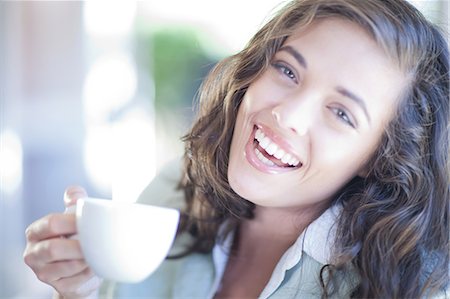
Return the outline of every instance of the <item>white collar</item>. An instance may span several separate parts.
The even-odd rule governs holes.
[[[336,231],[336,227],[338,218],[342,210],[342,205],[334,205],[329,208],[318,218],[307,227],[302,235],[304,235],[303,248],[304,252],[323,265],[331,263],[332,254],[334,246]]]
[[[268,283],[259,297],[263,299],[268,297],[277,289],[284,279],[286,271],[292,268],[299,263],[304,252],[323,265],[330,263],[331,261],[333,246],[336,230],[335,224],[338,216],[342,208],[340,205],[334,205],[328,209],[307,227],[292,246],[286,251],[277,264]]]
[[[336,231],[336,221],[342,209],[342,205],[334,205],[329,208],[310,224],[297,239],[295,243],[287,250],[280,260],[275,270],[288,270],[295,266],[300,260],[302,256],[302,252],[304,252],[321,264],[324,265],[331,263],[332,254],[334,246],[334,242]]]
[[[342,205],[334,205],[327,209],[324,213],[311,223],[297,239],[295,243],[285,252],[276,266],[268,283],[259,298],[266,298],[279,286],[284,278],[285,272],[295,266],[300,261],[303,251],[322,265],[331,263],[333,244],[336,232],[336,222],[342,209]],[[212,289],[208,297],[212,298],[219,287],[228,258],[229,251],[232,245],[234,233],[230,233],[226,238],[222,245],[216,244],[213,250],[213,258],[216,274]]]

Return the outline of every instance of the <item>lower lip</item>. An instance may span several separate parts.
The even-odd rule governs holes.
[[[276,174],[283,173],[291,171],[298,169],[298,167],[285,167],[273,166],[269,166],[265,164],[256,156],[254,143],[255,135],[257,128],[255,127],[252,132],[248,141],[245,148],[245,155],[247,160],[253,167],[262,172],[270,174]]]

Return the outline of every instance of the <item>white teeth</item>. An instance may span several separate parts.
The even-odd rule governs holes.
[[[274,155],[278,148],[278,146],[274,143],[270,143],[265,150],[267,150],[265,151],[271,155]]]
[[[257,130],[255,134],[255,138],[258,140],[261,140],[264,136],[263,132],[261,130]]]
[[[281,159],[282,162],[284,163],[288,163],[292,157],[290,154],[285,154]]]
[[[296,166],[300,164],[300,161],[295,158],[291,154],[287,153],[282,149],[268,137],[258,128],[255,133],[255,138],[259,143],[260,146],[270,155],[282,161],[282,163],[288,164],[292,166]],[[255,149],[255,152],[258,157],[262,161],[266,164],[270,166],[276,165],[264,156],[259,150]]]
[[[278,149],[274,155],[277,159],[281,159],[286,153],[285,154],[284,150],[280,149]]]
[[[262,148],[266,149],[269,144],[270,142],[271,144],[271,140],[267,137],[263,137],[261,141],[259,141],[259,143]]]
[[[290,159],[287,163],[292,166],[294,166],[296,162],[296,160],[294,157]]]
[[[265,157],[259,150],[255,148],[255,153],[260,160],[265,164],[269,166],[275,166],[275,163],[274,163]]]

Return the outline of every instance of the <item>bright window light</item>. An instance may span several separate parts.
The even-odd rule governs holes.
[[[87,135],[84,150],[84,162],[88,176],[95,186],[104,193],[110,194],[112,190],[112,198],[119,201],[134,202],[145,187],[153,178],[156,172],[155,149],[155,137],[153,126],[144,110],[137,108],[131,110],[119,121],[110,125],[101,125],[88,127]]]
[[[115,155],[114,160],[114,176],[112,184],[112,196],[113,200],[128,202],[135,202],[142,191],[154,177],[156,172],[156,152],[154,127],[150,121],[148,115],[143,110],[138,107],[130,110],[120,121],[115,124],[113,130]]]
[[[88,177],[96,187],[104,193],[110,194],[111,192],[114,164],[114,147],[112,129],[111,125],[103,124],[105,125],[90,126],[87,131],[84,146],[84,163]]]
[[[136,12],[136,2],[131,0],[127,1],[84,1],[84,22],[87,33],[94,36],[112,36],[125,35],[129,33],[133,25],[134,19]]]
[[[22,180],[23,153],[22,146],[19,136],[14,132],[10,130],[6,130],[0,133],[0,192],[4,194],[12,194],[20,187]]]
[[[107,119],[111,113],[119,109],[128,103],[132,99],[136,92],[137,86],[137,76],[134,65],[126,54],[109,54],[97,59],[89,71],[85,80],[84,91],[84,97],[83,95],[85,114],[88,119]]]
[[[189,24],[200,29],[201,32],[206,34],[210,39],[209,43],[204,45],[212,51],[227,55],[233,53],[242,49],[250,39],[268,18],[274,12],[288,1],[283,0],[232,0],[222,1],[200,0],[192,0],[188,1],[182,0],[147,0],[138,2],[139,8],[139,13],[152,24]]]

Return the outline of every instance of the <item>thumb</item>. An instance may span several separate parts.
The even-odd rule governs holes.
[[[64,203],[66,207],[72,206],[75,205],[78,199],[88,197],[86,190],[83,187],[79,186],[70,186],[66,188],[64,195]]]

